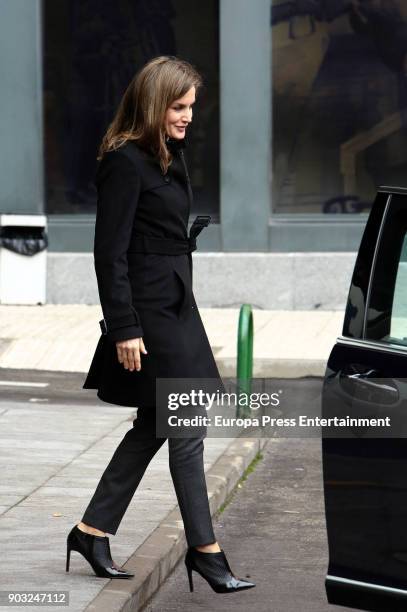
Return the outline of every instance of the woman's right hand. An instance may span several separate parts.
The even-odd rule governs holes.
[[[123,364],[125,369],[132,371],[136,369],[138,372],[141,368],[141,364],[140,351],[147,355],[142,336],[140,337],[116,342],[117,353],[119,362]]]

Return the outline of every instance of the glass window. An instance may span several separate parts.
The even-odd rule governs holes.
[[[328,0],[300,1],[272,0],[271,22],[272,38],[273,103],[273,208],[276,213],[359,213],[369,211],[379,185],[407,186],[407,3],[402,0]]]
[[[397,272],[392,311],[391,322],[390,337],[391,341],[401,342],[407,345],[407,236],[405,236],[403,242],[400,259]]]
[[[406,195],[392,195],[386,216],[377,252],[371,284],[367,314],[365,339],[397,344],[407,345],[407,192]]]
[[[219,211],[219,109],[218,0],[196,3],[184,0],[72,0],[43,0],[45,144],[45,176],[47,213],[95,213],[96,192],[93,180],[97,164],[96,155],[102,137],[112,118],[125,89],[137,70],[151,58],[160,55],[176,55],[191,62],[204,76],[204,86],[194,107],[194,118],[188,135],[190,145],[186,153],[194,194],[194,213],[211,213],[215,221]]]

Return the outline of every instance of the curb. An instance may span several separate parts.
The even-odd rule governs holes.
[[[86,612],[138,612],[164,582],[186,551],[187,547],[181,514],[177,505],[136,550],[123,567],[135,574],[134,578],[123,580],[111,579],[86,608]],[[268,438],[245,438],[239,437],[234,440],[205,474],[212,517],[225,501],[255,456],[268,442]],[[187,577],[185,575],[185,591],[189,593]]]

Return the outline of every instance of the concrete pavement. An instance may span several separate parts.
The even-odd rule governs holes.
[[[88,370],[100,333],[99,321],[102,317],[100,307],[92,305],[58,305],[49,304],[40,306],[16,306],[0,305],[0,367],[84,372]],[[285,378],[323,375],[330,350],[341,330],[344,315],[342,311],[280,311],[253,309],[254,335],[254,377],[278,377]],[[222,375],[236,376],[237,332],[239,309],[200,308],[201,316]]]
[[[94,610],[108,612],[122,610],[126,600],[132,598],[132,609],[137,610],[162,582],[185,548],[183,526],[168,467],[168,449],[165,443],[149,466],[115,536],[110,537],[112,553],[116,562],[134,571],[135,578],[122,584],[95,576],[92,569],[78,552],[71,552],[70,573],[65,572],[66,536],[72,525],[79,521],[103,471],[123,435],[132,425],[135,409],[100,403],[95,405],[12,402],[0,402],[0,545],[3,560],[0,570],[0,590],[48,590],[69,591],[69,611]],[[212,513],[217,510],[265,440],[241,440],[206,438],[205,443],[205,468]],[[58,606],[38,606],[39,610],[59,610]],[[26,608],[12,606],[18,611]]]

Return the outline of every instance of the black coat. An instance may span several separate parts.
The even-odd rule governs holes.
[[[100,323],[102,331],[83,389],[98,389],[97,395],[102,401],[127,406],[155,406],[155,392],[156,378],[208,378],[221,380],[195,300],[192,287],[192,251],[196,247],[191,228],[189,237],[187,228],[191,205],[192,193],[184,156],[185,140],[176,141],[171,138],[167,143],[174,157],[166,176],[162,172],[159,162],[133,142],[129,141],[116,150],[105,153],[97,168],[95,181],[98,193],[94,245],[94,262],[101,305],[104,319]],[[127,371],[118,359],[115,341],[142,336],[148,355],[141,353],[141,370]]]

